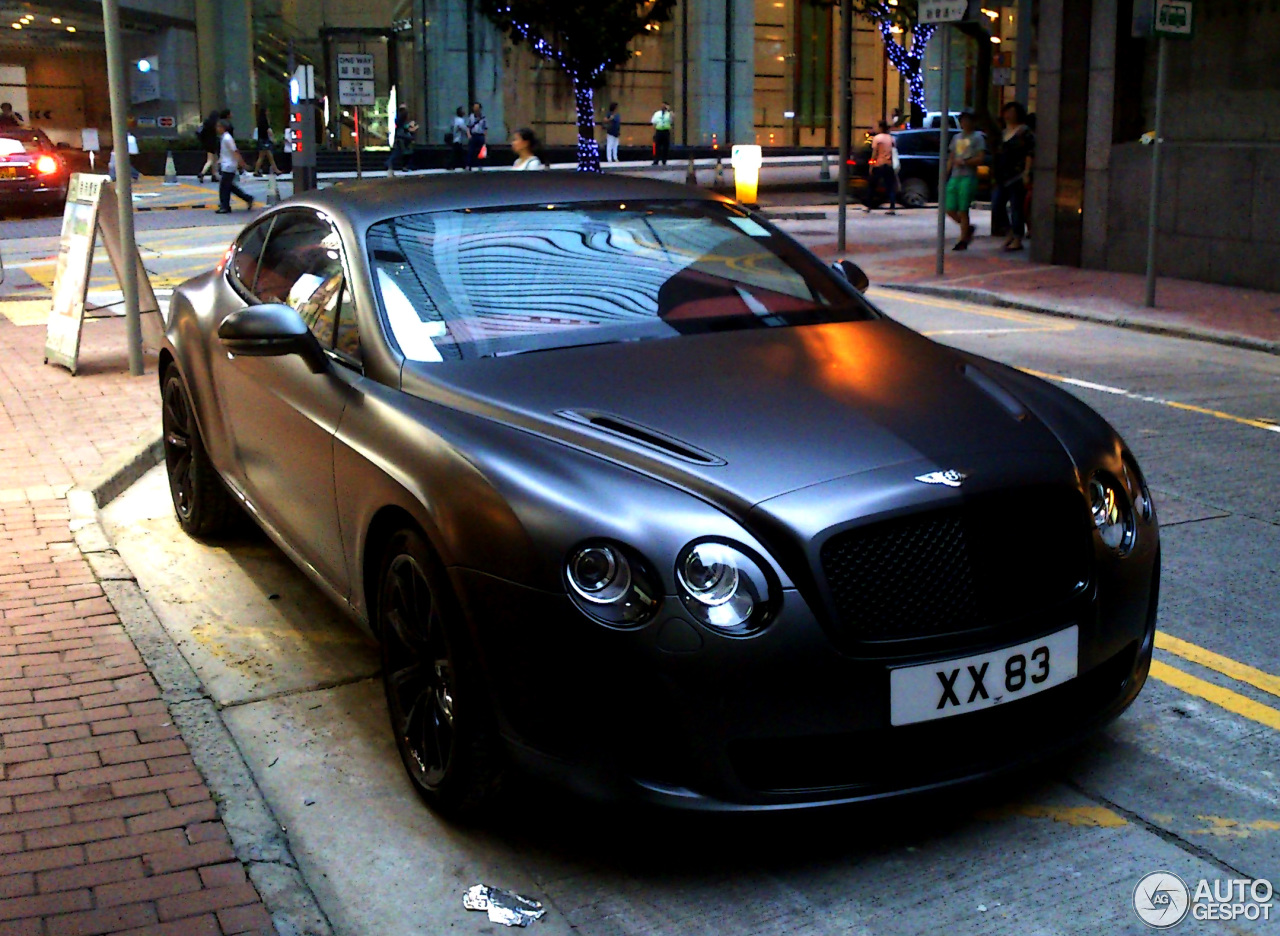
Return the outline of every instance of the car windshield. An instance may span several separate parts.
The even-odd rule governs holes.
[[[46,144],[47,138],[35,131],[11,131],[0,135],[0,156],[15,155],[24,153],[41,153],[50,148]]]
[[[659,201],[644,203],[583,203],[411,214],[374,224],[366,235],[374,281],[391,334],[405,356],[414,361],[438,361],[490,357],[584,345],[672,337],[698,333],[867,319],[875,313],[844,281],[796,243],[733,206],[707,201]]]

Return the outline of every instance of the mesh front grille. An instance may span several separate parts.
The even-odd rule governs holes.
[[[1034,487],[979,496],[960,506],[903,517],[853,529],[832,536],[821,546],[820,561],[830,592],[835,617],[843,637],[862,643],[927,638],[1004,624],[1046,611],[1068,598],[1089,578],[1091,558],[1088,519],[1080,494],[1072,488]]]
[[[958,511],[928,514],[853,531],[830,538],[822,547],[821,560],[839,617],[852,636],[862,640],[891,640],[935,635],[973,628],[976,616],[975,579],[962,517]]]

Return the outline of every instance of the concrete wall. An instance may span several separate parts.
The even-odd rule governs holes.
[[[686,86],[689,102],[689,144],[706,146],[712,142],[712,134],[723,148],[737,142],[754,142],[754,8],[752,3],[723,0],[700,0],[691,4],[688,13],[690,53],[689,73]],[[732,31],[732,62],[726,66],[729,45],[726,41],[726,28]],[[685,139],[678,125],[673,135],[676,141]],[[731,83],[732,99],[726,108],[726,91]],[[725,67],[732,69],[730,83]]]
[[[1161,275],[1280,291],[1280,66],[1280,10],[1241,4],[1196,5],[1196,35],[1192,41],[1170,41],[1164,136],[1165,159],[1157,243],[1157,268]],[[1032,256],[1035,260],[1138,273],[1145,271],[1151,150],[1139,144],[1130,123],[1117,119],[1126,93],[1139,94],[1143,128],[1154,126],[1155,42],[1129,44],[1129,5],[1118,0],[1092,0],[1091,27],[1085,42],[1064,41],[1064,13],[1075,0],[1040,0],[1038,117],[1039,127],[1033,206]],[[1082,194],[1062,172],[1063,132],[1076,130],[1082,113],[1086,121]],[[1141,86],[1129,89],[1118,77],[1118,50],[1147,56]],[[1088,61],[1087,92],[1064,92],[1063,62]],[[1082,231],[1078,259],[1063,238],[1073,233],[1063,222],[1079,196]]]
[[[426,39],[425,43],[428,137],[431,142],[441,142],[451,123],[456,106],[468,106],[467,23],[467,5],[465,0],[426,0]],[[490,141],[505,142],[509,134],[504,105],[505,67],[510,51],[510,45],[488,19],[476,11],[472,24],[474,53],[473,70],[475,97],[482,105],[488,118]]]
[[[1163,159],[1162,200],[1158,226],[1157,265],[1159,275],[1280,291],[1280,146],[1174,144],[1167,145]],[[1117,271],[1140,272],[1144,270],[1151,150],[1136,143],[1125,143],[1112,148],[1106,260],[1093,265]]]

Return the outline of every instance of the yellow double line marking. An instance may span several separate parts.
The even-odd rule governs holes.
[[[1280,710],[1261,703],[1241,694],[1198,677],[1158,660],[1152,660],[1150,673],[1152,677],[1187,693],[1206,700],[1228,711],[1280,731]],[[1165,633],[1157,632],[1154,643],[1157,648],[1272,695],[1280,697],[1280,677],[1268,673]]]

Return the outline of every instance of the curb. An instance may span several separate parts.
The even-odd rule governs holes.
[[[132,451],[105,466],[93,479],[67,493],[73,536],[157,684],[171,715],[214,799],[238,860],[243,864],[270,914],[278,936],[333,936],[332,927],[300,872],[284,831],[264,797],[211,696],[150,607],[131,570],[115,550],[99,520],[98,511],[164,459],[162,439],[142,437]]]
[[[1280,342],[1193,326],[1169,324],[1102,313],[1091,313],[1071,308],[1010,299],[998,293],[981,289],[925,284],[907,284],[881,283],[876,287],[896,291],[947,298],[991,306],[1099,324],[1167,337],[1173,337],[1227,346],[1280,356]]]

